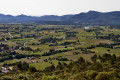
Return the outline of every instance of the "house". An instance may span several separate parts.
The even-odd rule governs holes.
[[[1,71],[2,73],[6,73],[10,71],[10,69],[5,67],[1,67]]]
[[[91,27],[87,26],[83,28],[85,30],[90,28]]]
[[[13,70],[13,66],[8,66],[10,67],[1,67],[1,71],[2,73],[6,73],[12,70]]]

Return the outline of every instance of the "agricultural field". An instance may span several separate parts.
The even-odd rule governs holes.
[[[86,29],[84,28],[87,26],[73,25],[37,25],[17,24],[6,24],[2,25],[1,23],[0,28],[0,66],[2,66],[6,64],[9,65],[11,65],[19,61],[28,63],[30,66],[34,66],[37,70],[44,70],[45,68],[50,66],[53,65],[57,66],[58,62],[70,64],[68,63],[75,61],[80,57],[82,57],[86,60],[92,62],[91,57],[94,55],[102,55],[105,53],[111,54],[115,54],[118,56],[120,56],[120,29],[116,28],[112,28],[109,26],[91,26]]]

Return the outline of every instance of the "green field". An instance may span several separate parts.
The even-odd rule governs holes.
[[[57,65],[58,62],[63,62],[68,63],[74,61],[76,61],[79,57],[83,57],[86,60],[91,62],[91,57],[96,54],[97,55],[103,55],[104,53],[115,54],[118,56],[120,55],[120,46],[119,42],[120,38],[119,33],[120,35],[120,29],[115,28],[111,28],[108,26],[92,26],[91,28],[87,29],[86,30],[79,26],[75,27],[73,26],[75,25],[36,25],[32,26],[32,25],[27,26],[18,24],[14,25],[11,25],[10,24],[8,28],[6,24],[6,29],[2,28],[5,25],[0,25],[1,29],[0,30],[0,39],[2,44],[7,45],[0,54],[3,56],[1,58],[0,56],[1,61],[0,65],[2,66],[4,64],[12,64],[20,61],[25,62],[26,62],[31,66],[33,66],[40,70],[42,70],[51,65]],[[112,45],[112,47],[108,47],[102,46],[103,47],[97,46],[101,43],[105,45]],[[67,58],[67,60],[66,61],[62,60],[58,60],[59,57],[63,58]],[[95,47],[90,49],[88,48],[92,46],[96,46]],[[13,55],[14,50],[16,53]],[[74,53],[78,53],[79,54],[74,54]],[[7,57],[7,60],[3,60],[6,59]],[[11,52],[11,53],[8,52],[12,51]],[[47,61],[47,62],[45,61],[46,59]],[[36,26],[38,27],[33,27]],[[26,59],[29,58],[31,59]],[[7,32],[6,30],[7,28]],[[12,57],[11,55],[12,53]]]

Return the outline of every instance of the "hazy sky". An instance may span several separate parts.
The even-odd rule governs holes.
[[[5,14],[19,15],[21,14],[32,15],[36,16],[45,15],[57,15],[72,14],[76,14],[82,12],[86,12],[90,10],[100,11],[103,12],[116,11],[120,11],[120,0],[0,0],[0,13]]]

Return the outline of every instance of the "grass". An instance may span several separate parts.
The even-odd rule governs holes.
[[[29,60],[25,58],[20,58],[22,59],[19,59],[7,60],[3,62],[0,62],[0,65],[7,64],[12,64],[20,61],[24,62],[24,61],[28,63],[30,63],[30,61]]]
[[[34,38],[25,38],[21,39],[12,39],[11,41],[18,43],[24,43],[29,41],[33,39]]]
[[[51,64],[47,62],[42,61],[38,63],[31,63],[28,65],[33,66],[38,70],[42,70],[49,66],[51,66]]]
[[[62,61],[52,60],[52,62],[56,67],[58,64],[58,62],[69,64],[71,61]]]
[[[43,70],[47,67],[51,66],[53,64],[48,63],[51,62],[56,66],[57,66],[58,62],[65,63],[69,64],[71,62],[69,61],[62,61],[53,60],[46,62],[42,61],[38,63],[31,63],[28,65],[33,66],[38,70]]]
[[[15,46],[13,47],[17,46],[16,42],[6,41],[8,42],[3,42],[3,44],[5,44],[9,45],[9,47]]]
[[[74,49],[74,47],[66,47],[68,48],[64,48],[56,49],[57,50],[67,50]]]
[[[96,54],[102,55],[103,53],[116,54],[118,56],[119,55],[120,57],[120,49],[113,49],[101,47],[98,47],[94,49],[91,49],[91,51],[95,51]],[[109,49],[111,51],[106,51]]]
[[[53,47],[51,47],[47,45],[27,45],[27,47],[29,47],[33,49],[41,48],[39,49],[41,50],[48,50],[52,48]]]
[[[41,52],[31,53],[27,53],[32,55],[33,54],[40,55],[44,53],[45,52],[49,52],[47,51],[43,51]]]

